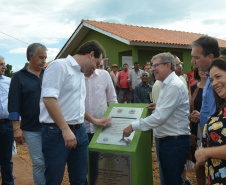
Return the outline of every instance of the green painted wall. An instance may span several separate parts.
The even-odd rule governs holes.
[[[184,62],[184,67],[185,73],[186,73],[190,71],[191,63],[191,59],[190,50],[186,49],[167,48],[157,47],[132,46],[128,45],[127,45],[121,42],[111,38],[93,30],[90,30],[86,36],[82,41],[81,44],[87,41],[92,40],[96,40],[100,42],[103,46],[105,49],[106,53],[106,57],[109,58],[109,62],[110,66],[113,64],[117,64],[118,66],[122,66],[122,56],[132,56],[133,58],[133,62],[138,61],[140,62],[140,65],[143,65],[155,55],[161,52],[170,52],[176,55],[180,58],[180,60]],[[73,51],[72,56],[77,51],[78,47]]]

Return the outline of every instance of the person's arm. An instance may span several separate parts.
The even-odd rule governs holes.
[[[128,85],[131,92],[133,92],[131,81],[128,81]]]
[[[221,159],[226,160],[226,145],[221,145],[223,146],[209,147],[202,147],[197,150],[196,150],[195,154],[196,162],[196,166],[197,166],[201,165],[210,158]]]
[[[110,121],[111,119],[112,118],[106,117],[100,119],[96,119],[91,116],[86,110],[85,112],[85,116],[84,116],[86,120],[98,126],[106,126],[105,123]]]
[[[25,142],[24,136],[22,130],[20,128],[20,122],[22,121],[18,120],[12,120],[13,127],[14,133],[14,138],[15,142],[16,142],[21,144]]]
[[[143,119],[141,119],[138,121],[133,122],[133,123],[124,129],[123,133],[123,137],[128,137],[134,129],[135,130],[140,130],[145,131],[153,128],[158,127],[166,123],[166,120],[168,120],[170,116],[174,113],[176,108],[177,108],[181,101],[182,96],[181,93],[180,89],[176,86],[172,86],[167,89],[163,96],[159,97],[163,100],[161,100],[161,104],[155,109],[155,113]],[[155,103],[151,103],[148,107],[153,106],[155,107]],[[161,113],[165,112],[164,113],[164,114]],[[131,128],[132,125],[132,130]]]
[[[121,73],[119,72],[117,84],[118,84],[118,88],[121,89],[120,81],[121,79]]]
[[[200,121],[200,112],[199,112],[196,110],[194,110],[189,116],[189,120],[193,122],[194,123],[199,123]]]
[[[50,116],[61,130],[62,131],[62,135],[64,139],[65,143],[65,147],[70,148],[76,148],[77,144],[76,136],[74,134],[69,127],[62,114],[58,104],[57,101],[57,99],[52,97],[43,97],[43,101]]]
[[[115,89],[113,85],[112,81],[109,76],[108,74],[105,78],[106,78],[105,80],[107,84],[106,89],[106,98],[108,103],[118,103],[116,94]]]
[[[129,88],[131,92],[133,92],[132,85],[132,81],[131,83],[132,77],[131,72],[129,73],[128,84]]]
[[[8,104],[9,120],[11,120],[13,125],[14,135],[14,139],[16,142],[21,144],[25,142],[24,138],[23,133],[20,127],[21,122],[20,119],[20,113],[21,101],[21,93],[22,95],[20,81],[17,73],[12,79],[10,85],[8,97]]]
[[[134,92],[134,103],[141,103],[139,96],[138,88],[140,87],[136,86]]]

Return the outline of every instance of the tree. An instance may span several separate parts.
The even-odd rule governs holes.
[[[12,65],[6,64],[5,75],[5,76],[10,77],[12,77],[14,73],[13,73],[12,69]]]

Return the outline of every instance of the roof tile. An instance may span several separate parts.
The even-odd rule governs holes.
[[[121,24],[112,23],[86,20],[81,21],[84,22],[102,30],[120,37],[127,40],[131,42],[139,42],[148,43],[163,44],[178,45],[189,46],[192,42],[200,37],[205,35],[206,34],[202,34],[187,32],[179,31],[162,29],[146,27]],[[226,41],[221,39],[220,39],[215,38],[218,40],[220,47],[226,47]]]

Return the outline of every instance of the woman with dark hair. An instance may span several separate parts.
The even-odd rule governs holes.
[[[205,126],[203,132],[202,143],[202,147],[195,152],[196,166],[205,165],[205,170],[209,185],[220,184],[226,184],[226,58],[215,58],[209,68],[210,80],[214,93],[216,105],[216,112],[208,118],[208,121]]]
[[[206,83],[207,77],[205,72],[201,71],[197,68],[194,68],[194,80],[198,83],[190,87],[190,112],[191,114],[194,110],[200,112],[200,111],[202,104],[202,94]],[[196,149],[201,146],[200,138],[202,137],[202,128],[200,123],[195,121],[191,120],[190,124],[191,132],[191,137],[190,135],[191,141],[191,145],[192,143],[191,150],[191,158],[190,156],[191,161],[195,163],[196,162],[194,154]],[[203,174],[203,169],[199,169],[201,168],[195,170],[198,185],[200,185],[204,184],[205,180],[205,178],[203,178],[204,172]]]

